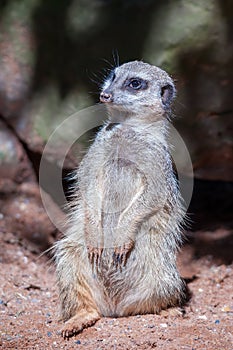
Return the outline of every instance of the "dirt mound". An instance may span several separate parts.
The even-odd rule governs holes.
[[[0,310],[1,314],[0,329],[0,348],[5,349],[125,349],[162,349],[171,350],[178,349],[197,350],[232,349],[233,339],[232,331],[233,301],[232,289],[233,273],[233,265],[224,260],[224,248],[228,252],[231,238],[231,232],[222,229],[212,233],[212,244],[210,241],[210,233],[200,232],[191,239],[190,243],[184,246],[178,258],[181,273],[186,279],[192,297],[185,307],[183,316],[174,315],[170,312],[162,315],[142,315],[117,319],[103,318],[93,326],[67,341],[62,339],[60,332],[61,324],[58,319],[58,298],[56,289],[53,265],[46,256],[40,257],[31,251],[29,245],[10,233],[0,234],[0,266],[1,270],[0,281]],[[213,238],[215,245],[215,255],[208,254],[208,246],[213,245]]]

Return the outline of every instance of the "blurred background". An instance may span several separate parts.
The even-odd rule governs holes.
[[[57,230],[48,219],[41,203],[38,185],[38,173],[41,154],[50,134],[68,115],[98,102],[99,85],[119,55],[120,63],[136,59],[145,61],[165,69],[175,80],[178,92],[174,112],[176,116],[175,125],[185,142],[191,155],[195,175],[193,196],[189,209],[190,224],[188,228],[190,239],[199,239],[199,243],[208,242],[204,246],[205,253],[215,254],[218,243],[218,254],[229,258],[232,250],[233,204],[233,12],[233,2],[229,0],[175,0],[171,1],[127,0],[48,0],[1,0],[0,5],[0,232],[12,232],[34,244],[33,249],[40,251],[47,248],[57,236]],[[59,149],[48,157],[48,172],[59,167]],[[64,170],[64,184],[66,188],[66,174],[77,165],[77,159],[70,157]],[[63,215],[51,193],[47,194],[54,212],[62,219]]]

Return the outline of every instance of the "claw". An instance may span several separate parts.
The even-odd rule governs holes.
[[[93,248],[87,247],[88,254],[88,258],[91,264],[93,264],[94,255],[94,251]]]
[[[98,262],[100,263],[102,256],[103,250],[102,246],[101,248],[98,248],[98,252],[99,260]]]
[[[97,266],[98,264],[99,254],[98,256],[98,252],[95,248],[94,255],[94,265]]]
[[[126,264],[128,255],[133,247],[133,242],[129,242],[131,243],[124,244],[123,246],[115,247],[113,255],[113,265],[117,266],[116,267],[116,268],[120,267],[121,268],[125,266]]]
[[[125,267],[127,259],[127,253],[123,253],[122,258],[122,265]]]
[[[88,253],[88,258],[91,264],[97,266],[100,262],[100,260],[102,256],[103,248],[99,248],[87,247]]]
[[[113,265],[117,267],[121,264],[121,254],[120,256],[119,248],[115,248],[114,252],[113,253]]]

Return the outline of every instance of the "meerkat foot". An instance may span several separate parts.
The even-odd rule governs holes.
[[[133,242],[129,242],[119,247],[115,247],[114,249],[113,258],[113,264],[117,267],[125,266],[126,264],[127,259],[128,255],[132,249],[134,245],[134,243]]]
[[[89,260],[92,265],[94,264],[97,265],[100,261],[102,255],[103,249],[104,248],[88,247],[87,248],[88,252],[88,256]]]
[[[169,307],[169,308],[165,310],[161,310],[159,314],[162,316],[166,317],[173,316],[177,317],[184,316],[185,312],[185,311],[183,308],[179,307]]]
[[[94,311],[90,313],[84,310],[85,311],[80,312],[67,321],[66,322],[61,331],[61,334],[64,339],[68,339],[76,334],[80,333],[85,328],[89,327],[93,325],[100,319],[100,314],[96,311]]]

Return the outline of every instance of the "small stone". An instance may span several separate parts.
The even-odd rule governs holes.
[[[76,340],[75,343],[76,344],[81,344],[81,341],[80,340]]]
[[[201,315],[197,317],[202,320],[207,320],[207,319],[206,315]]]
[[[160,326],[163,328],[167,328],[169,326],[165,323],[161,323]]]
[[[233,311],[230,307],[229,305],[224,305],[224,307],[220,310],[224,312],[229,312]]]
[[[220,324],[220,320],[216,319],[218,320],[215,320],[215,324]]]
[[[48,337],[51,337],[52,333],[53,332],[48,331],[47,334]]]
[[[7,335],[6,338],[7,341],[12,341],[13,339],[13,337],[9,335]]]
[[[41,301],[35,298],[34,298],[30,300],[32,301],[30,302],[35,303],[39,303]]]

